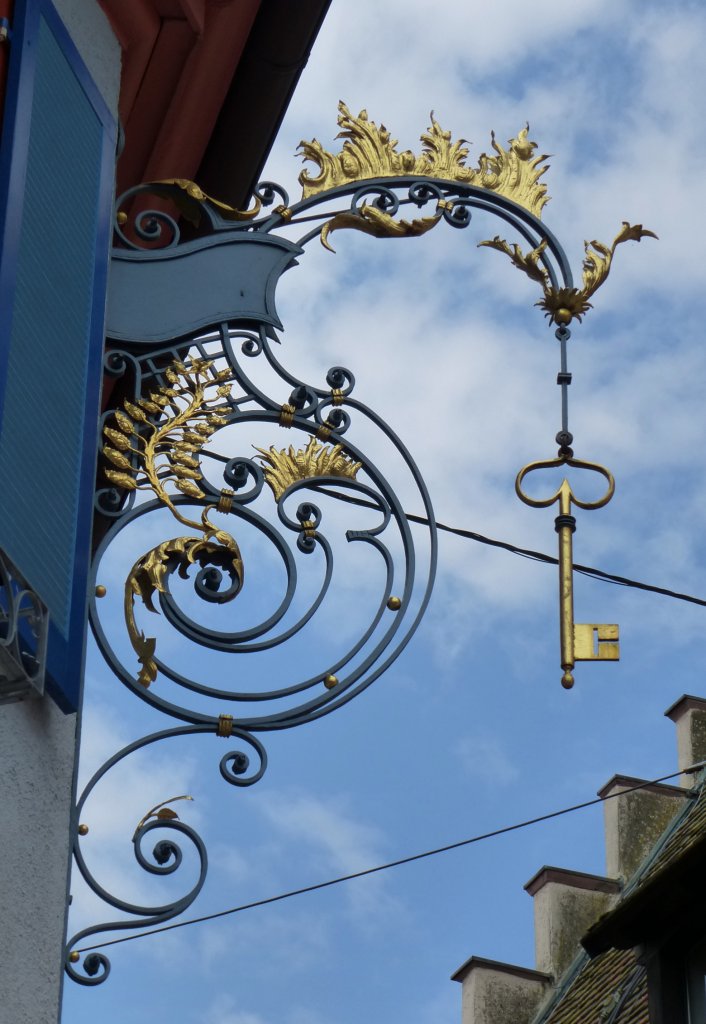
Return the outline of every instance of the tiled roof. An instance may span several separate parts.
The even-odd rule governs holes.
[[[637,963],[633,951],[612,950],[591,961],[584,955],[583,963],[575,979],[548,1012],[540,1018],[542,1024],[648,1024],[647,1003],[647,993],[644,971]]]
[[[676,826],[667,832],[652,862],[647,864],[638,874],[639,878],[636,889],[640,887],[653,878],[677,858],[685,853],[706,831],[706,782],[702,782],[697,799],[693,800],[691,807],[686,809],[686,814],[683,819],[676,822]],[[634,891],[632,885],[629,890]]]
[[[551,1002],[535,1019],[535,1024],[649,1024],[645,970],[637,962],[633,950],[611,949],[591,960],[585,953],[577,960]],[[636,893],[684,854],[706,833],[706,782],[702,782],[697,799],[689,801],[685,809],[678,814],[650,855],[626,887],[619,903]]]

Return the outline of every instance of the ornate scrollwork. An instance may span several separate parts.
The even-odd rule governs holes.
[[[639,241],[644,237],[658,238],[656,234],[640,225],[631,225],[626,220],[610,247],[595,240],[584,242],[585,256],[583,263],[583,287],[579,289],[572,287],[557,288],[552,285],[548,273],[539,263],[547,244],[546,239],[525,255],[518,244],[510,245],[497,235],[491,240],[481,241],[479,245],[495,249],[507,255],[514,266],[521,270],[531,279],[543,285],[544,298],[535,304],[544,310],[551,323],[566,325],[574,318],[580,321],[592,306],[588,300],[604,282],[609,274],[614,253],[618,245],[629,240]]]
[[[468,167],[465,162],[469,152],[464,139],[451,142],[451,133],[442,129],[431,113],[431,127],[421,136],[422,152],[418,157],[409,150],[397,152],[397,143],[385,126],[370,121],[365,109],[355,118],[344,102],[339,101],[338,125],[341,129],[337,137],[345,139],[341,152],[337,154],[330,153],[315,139],[301,142],[298,153],[319,166],[319,174],[312,176],[304,169],[299,177],[305,199],[332,189],[369,179],[429,176],[454,183],[479,187],[510,199],[538,217],[548,199],[546,185],[538,181],[549,165],[543,165],[548,156],[533,156],[538,144],[528,138],[529,125],[508,142],[508,150],[498,143],[491,132],[491,144],[496,155],[481,154],[477,168]]]
[[[215,209],[224,220],[239,222],[254,220],[262,210],[262,200],[256,196],[252,208],[248,210],[241,210],[215,199],[207,194],[194,182],[188,179],[174,178],[161,180],[149,184],[155,194],[160,194],[160,188],[164,197],[173,199],[182,214],[194,224],[198,224],[200,219],[200,213],[203,204],[207,204]]]
[[[191,796],[177,796],[161,802],[144,814],[131,837],[134,858],[140,868],[154,876],[166,877],[176,873],[182,865],[184,855],[178,837],[184,836],[192,846],[198,862],[198,875],[195,882],[185,894],[172,902],[156,906],[146,906],[131,903],[107,891],[89,868],[83,853],[81,841],[90,832],[86,823],[79,826],[74,844],[74,857],[80,873],[91,890],[114,909],[129,916],[123,919],[94,925],[80,930],[70,938],[66,945],[65,968],[68,975],[80,985],[92,987],[106,982],[111,970],[110,960],[104,953],[82,947],[83,942],[102,932],[147,927],[162,924],[183,913],[197,898],[206,880],[208,865],[207,851],[201,838],[191,825],[183,821],[169,805],[180,800],[191,801]],[[266,752],[259,740],[244,731],[230,727],[227,736],[240,740],[257,760],[255,771],[249,771],[250,759],[245,750],[231,750],[220,759],[220,773],[226,782],[239,787],[254,785],[263,775],[267,766]],[[91,778],[77,802],[77,817],[82,816],[93,791],[109,771],[130,755],[155,743],[191,734],[217,732],[212,725],[190,725],[154,733],[126,746],[111,757]],[[146,839],[159,837],[149,854],[145,852]],[[81,952],[87,953],[81,963]]]
[[[97,558],[97,565],[118,535],[163,509],[194,533],[164,540],[134,557],[123,592],[126,632],[140,665],[138,677],[117,652],[121,643],[112,617],[102,624],[104,601],[94,607],[92,621],[100,647],[119,677],[153,704],[192,721],[195,710],[169,700],[175,689],[241,704],[238,721],[250,729],[275,721],[283,725],[321,715],[369,685],[406,644],[420,617],[432,583],[415,589],[412,568],[424,565],[394,491],[376,463],[347,439],[356,416],[378,430],[393,457],[418,488],[431,519],[431,508],[421,478],[401,443],[382,421],[353,397],[354,377],[344,367],[332,367],[322,388],[297,380],[280,365],[265,329],[252,339],[249,332],[224,328],[208,342],[180,342],[182,356],[145,354],[138,360],[144,398],[126,400],[106,419],[104,452],[109,483],[135,497],[134,504],[110,519]],[[316,665],[317,642],[308,645],[312,665],[303,678],[286,678],[269,688],[216,686],[189,675],[160,656],[161,643],[140,624],[140,610],[161,611],[169,627],[216,656],[234,655],[240,660],[269,652],[311,627],[329,594],[341,542],[381,559],[377,570],[371,562],[367,577],[378,587],[370,614],[348,652],[330,652]],[[274,604],[261,620],[237,626],[229,615],[225,630],[196,620],[200,607],[178,584],[198,569],[194,581],[195,598],[218,606],[245,592],[244,555],[255,536],[270,543],[285,575],[283,592],[276,583],[268,590],[266,604]],[[257,461],[231,448],[232,440],[242,437],[252,452],[253,431],[259,422],[264,429],[284,427],[303,439],[286,447],[256,444]],[[299,588],[299,556],[305,556],[320,576],[318,589]],[[237,540],[220,527],[217,516],[226,514],[238,519]],[[266,389],[254,383],[249,363],[256,358],[261,365],[257,375],[272,378]],[[391,618],[387,603],[393,592],[404,596],[402,612]],[[250,575],[250,594],[265,586],[260,556],[257,575]],[[343,512],[362,520],[339,538]],[[243,595],[238,602],[237,619],[247,616],[250,603]],[[264,483],[276,501],[276,514],[261,494]],[[433,576],[435,541],[431,534],[428,570]],[[288,396],[273,397],[284,380]],[[221,469],[223,483],[212,477],[212,469]],[[222,575],[230,575],[230,587],[221,586]],[[199,517],[185,510],[200,505]],[[248,672],[239,669],[236,678],[247,679]],[[160,686],[147,689],[159,674]],[[336,687],[324,683],[335,675]],[[324,505],[315,495],[325,491]],[[339,504],[348,495],[354,504]]]
[[[117,205],[115,224],[116,237],[122,245],[132,249],[140,248],[142,242],[147,243],[147,247],[169,248],[178,245],[181,239],[181,232],[176,218],[181,217],[194,227],[199,228],[204,221],[213,227],[219,220],[234,225],[250,222],[258,216],[266,202],[260,195],[255,195],[252,207],[247,210],[240,210],[210,196],[194,181],[181,178],[170,178],[142,184],[130,190],[121,197]],[[158,207],[145,209],[142,198],[146,193],[163,201]]]
[[[133,842],[144,825],[153,818],[158,821],[169,821],[178,819],[179,815],[168,805],[178,801],[192,801],[193,797],[189,795],[178,795],[162,801],[148,810],[139,821],[133,835]]]
[[[331,251],[335,251],[328,241],[329,236],[333,231],[345,228],[361,231],[376,237],[413,237],[421,235],[434,228],[441,218],[441,213],[431,217],[396,221],[392,216],[372,205],[364,203],[358,212],[346,212],[336,215],[323,226],[320,234],[322,245]]]
[[[321,444],[312,436],[305,449],[295,450],[292,445],[287,449],[278,450],[272,445],[268,450],[257,448],[265,468],[265,479],[272,490],[276,501],[280,500],[288,488],[295,482],[320,477],[330,477],[354,480],[363,462],[355,462],[346,456],[340,444],[333,446]]]
[[[154,593],[166,593],[166,577],[177,566],[182,579],[188,579],[188,568],[197,562],[204,570],[208,567],[223,567],[228,571],[233,585],[224,597],[216,591],[216,599],[220,601],[232,599],[242,587],[244,573],[238,545],[231,536],[224,531],[219,530],[209,521],[206,509],[202,515],[204,538],[180,537],[167,540],[141,556],[131,569],[126,582],[124,611],[128,634],[141,666],[137,681],[147,688],[156,678],[158,669],[155,657],[156,639],[145,635],[136,625],[134,611],[134,597],[138,596],[149,611],[156,612],[153,601]],[[212,536],[216,538],[216,543],[207,539]]]
[[[432,119],[419,155],[399,150],[387,129],[339,104],[341,152],[329,153],[314,139],[299,148],[319,173],[302,172],[303,200],[291,205],[287,191],[271,181],[257,186],[251,208],[242,212],[210,198],[192,181],[172,179],[132,189],[117,203],[114,290],[133,300],[135,287],[144,289],[144,302],[113,302],[107,333],[119,349],[108,354],[105,364],[120,397],[105,419],[102,473],[108,485],[96,495],[95,573],[117,571],[110,552],[119,551],[123,597],[124,627],[102,578],[89,612],[96,643],[113,674],[144,702],[186,724],[142,739],[110,758],[89,783],[76,810],[108,769],[133,751],[167,737],[197,733],[240,738],[255,756],[253,765],[243,749],[229,750],[220,760],[221,777],[238,788],[256,783],[266,769],[265,751],[253,733],[293,727],[330,713],[370,686],[400,655],[422,619],[430,597],[436,562],[435,518],[426,486],[406,447],[382,418],[354,397],[354,377],[345,367],[331,367],[322,386],[298,379],[279,360],[274,290],[278,279],[317,237],[328,247],[331,234],[346,227],[378,238],[424,235],[442,221],[455,228],[468,228],[473,214],[499,216],[522,242],[509,244],[498,236],[481,244],[500,250],[543,289],[540,305],[554,323],[580,319],[608,274],[617,245],[653,233],[626,223],[611,246],[587,242],[582,288],[575,288],[566,255],[539,217],[548,198],[542,178],[547,166],[525,128],[504,147],[491,135],[492,152],[467,167],[468,148]],[[159,923],[179,914],[195,899],[206,877],[206,850],[191,826],[177,819],[168,806],[154,806],[139,822],[133,841],[138,866],[157,876],[175,872],[181,863],[180,834],[195,847],[200,876],[184,898],[160,907],[135,907],[103,890],[85,864],[77,837],[75,860],[90,889],[131,919],[83,929],[68,944],[67,972],[80,984],[100,984],[111,969],[106,954],[78,945],[96,932]],[[342,633],[330,627],[341,608],[331,604],[335,574],[346,574],[351,553],[359,556],[354,569],[368,590]],[[199,657],[185,658],[168,643],[146,635],[138,620],[160,610],[163,632],[195,647]],[[178,301],[167,329],[150,315],[167,281]],[[426,536],[411,530],[398,494],[415,497],[429,525]],[[187,531],[164,540],[162,525],[171,514]],[[272,660],[285,643],[299,640],[299,658]],[[170,830],[147,856],[142,843],[159,828]],[[180,218],[196,226],[190,241],[180,245]],[[294,435],[285,449],[271,441],[281,427]],[[224,515],[235,517],[237,539],[218,524]],[[145,552],[144,534],[154,527],[160,540]],[[258,568],[245,585],[244,557]],[[181,267],[183,287],[173,288],[174,267]],[[227,255],[229,273],[212,274]],[[341,195],[350,196],[350,210],[339,211]],[[323,219],[310,208],[329,203]],[[84,952],[83,975],[75,967]],[[404,205],[420,213],[405,217]],[[148,210],[147,193],[157,196]]]
[[[187,578],[187,568],[197,562],[204,569],[210,566],[226,568],[235,586],[229,593],[230,600],[243,584],[243,565],[238,544],[232,536],[215,525],[207,515],[218,506],[210,505],[202,512],[200,523],[183,516],[175,506],[164,484],[168,479],[185,495],[197,499],[206,497],[198,483],[202,478],[198,454],[213,432],[228,420],[214,411],[206,391],[216,387],[216,402],[230,396],[232,375],[227,368],[209,376],[211,361],[195,359],[188,365],[178,360],[164,372],[168,385],[133,403],[125,399],[123,409],[115,411],[115,427],[105,426],[103,454],[116,468],[105,470],[106,477],[117,486],[129,490],[150,489],[181,524],[202,532],[200,538],[182,536],[164,541],[138,558],[126,579],[124,609],[128,634],[141,666],[137,681],[147,688],[157,676],[155,656],[156,640],[137,629],[134,613],[134,597],[138,596],[150,611],[156,612],[153,602],[155,592],[165,593],[165,577],[178,566],[181,578]]]

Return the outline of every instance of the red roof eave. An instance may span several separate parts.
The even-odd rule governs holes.
[[[117,194],[141,182],[169,177],[194,178],[209,142],[262,0],[240,0],[214,5],[204,0],[99,0],[123,49],[123,64],[119,110],[126,142],[117,166]]]

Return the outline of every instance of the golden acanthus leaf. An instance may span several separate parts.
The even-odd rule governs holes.
[[[172,178],[148,183],[142,188],[155,195],[172,200],[186,220],[198,227],[201,217],[201,205],[208,204],[215,208],[224,220],[233,221],[244,221],[251,220],[258,216],[262,208],[262,201],[256,197],[252,208],[248,210],[241,210],[213,198],[203,191],[198,184],[188,179]]]
[[[440,214],[431,217],[397,221],[390,215],[372,205],[364,203],[358,212],[345,212],[336,215],[322,227],[320,236],[323,246],[332,252],[336,252],[327,240],[332,232],[343,228],[354,229],[379,238],[388,237],[410,237],[422,235],[436,226],[440,219]]]
[[[609,247],[595,240],[584,243],[585,253],[583,264],[583,286],[581,290],[586,298],[590,297],[601,285],[608,275],[615,251],[618,245],[630,240],[639,241],[644,237],[651,237],[657,239],[657,235],[650,230],[644,229],[642,225],[630,225],[628,221],[623,221],[621,229]]]
[[[536,305],[543,309],[550,322],[565,325],[575,318],[580,321],[592,306],[589,299],[604,282],[608,276],[617,246],[629,240],[639,241],[645,237],[657,238],[656,234],[639,224],[631,225],[626,220],[610,246],[594,240],[584,242],[585,256],[583,262],[582,289],[565,287],[557,289],[551,286],[549,274],[537,263],[547,245],[546,238],[535,248],[525,255],[518,244],[511,245],[497,236],[491,240],[484,241],[479,244],[502,252],[510,258],[514,266],[542,285],[544,296]]]
[[[528,126],[508,141],[508,149],[497,143],[494,133],[490,136],[493,154],[482,153],[476,168],[466,166],[469,151],[465,139],[451,140],[451,132],[442,130],[432,111],[430,128],[421,136],[422,149],[418,156],[409,150],[400,152],[388,129],[370,120],[365,109],[355,118],[344,102],[340,101],[338,107],[339,138],[344,140],[340,153],[328,152],[317,139],[301,142],[297,152],[307,161],[317,164],[317,173],[311,174],[305,168],[299,177],[304,199],[340,187],[377,178],[433,177],[450,183],[475,186],[503,196],[517,203],[538,217],[548,199],[546,185],[539,180],[546,170],[546,155],[535,156],[536,143],[528,138]]]
[[[203,537],[177,537],[164,542],[142,555],[134,564],[126,581],[124,593],[124,615],[129,639],[141,666],[137,679],[140,684],[147,687],[156,679],[158,670],[155,659],[156,639],[145,635],[138,627],[135,618],[134,602],[137,596],[149,612],[157,613],[154,603],[154,594],[166,592],[166,581],[170,570],[176,566],[181,579],[188,579],[188,568],[196,563],[204,568],[209,565],[217,565],[223,568],[238,582],[238,591],[244,582],[244,568],[238,544],[230,534],[215,527],[208,518],[208,513],[216,508],[211,505],[202,512]]]
[[[262,457],[265,479],[273,492],[275,500],[279,500],[287,489],[295,482],[320,477],[333,477],[354,479],[363,463],[354,461],[345,455],[341,445],[323,445],[312,436],[305,448],[296,450],[291,444],[288,449],[277,450],[273,445],[268,449],[255,448]]]
[[[513,265],[524,272],[528,277],[544,286],[548,284],[549,278],[546,269],[540,266],[538,262],[547,247],[547,240],[543,239],[538,246],[525,255],[519,245],[515,243],[511,246],[497,235],[491,240],[485,240],[478,243],[479,247],[486,247],[495,249],[508,255]]]

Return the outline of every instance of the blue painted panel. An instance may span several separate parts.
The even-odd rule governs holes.
[[[274,236],[225,232],[163,250],[115,251],[112,258],[106,333],[111,339],[149,344],[170,340],[225,322],[253,321],[282,328],[275,306],[275,287],[284,270],[297,263],[295,257],[304,251],[296,243]]]
[[[83,440],[87,353],[90,337],[98,182],[102,152],[102,126],[43,18],[38,36],[37,67],[32,109],[22,229],[18,254],[0,452],[0,477],[4,482],[2,500],[3,546],[44,600],[57,627],[68,637],[71,603],[79,477]]]
[[[18,109],[11,138],[4,137],[2,173],[4,216],[0,295],[6,302],[0,315],[0,543],[49,608],[51,627],[49,645],[50,688],[67,711],[78,705],[85,632],[85,611],[105,296],[114,132],[110,118],[54,9],[43,0],[25,3],[20,44],[12,58],[23,62],[16,80]]]

